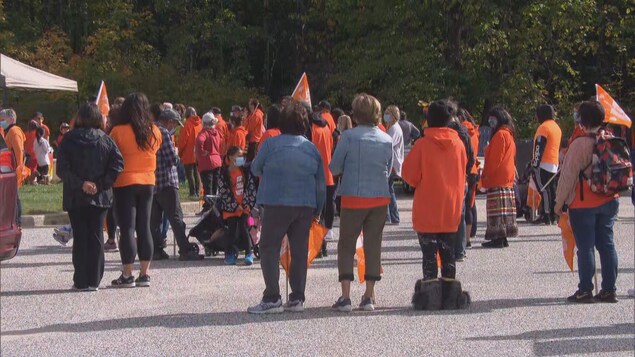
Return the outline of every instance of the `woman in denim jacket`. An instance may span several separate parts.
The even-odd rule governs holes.
[[[331,161],[330,168],[334,176],[342,175],[340,190],[341,195],[340,232],[340,239],[338,243],[338,269],[342,290],[342,295],[333,306],[336,310],[347,312],[352,310],[350,295],[350,284],[353,279],[353,261],[356,249],[356,241],[363,230],[364,236],[364,252],[366,264],[365,278],[366,282],[366,291],[361,301],[360,308],[369,311],[374,310],[374,282],[381,280],[380,269],[382,232],[386,221],[387,207],[390,201],[390,195],[388,181],[392,166],[392,138],[378,128],[381,115],[381,105],[377,99],[367,94],[359,94],[352,103],[353,118],[360,125],[343,133]]]
[[[282,135],[270,138],[264,142],[251,166],[252,173],[261,179],[257,194],[257,205],[264,205],[261,238],[259,245],[262,272],[266,286],[261,303],[248,309],[248,313],[261,314],[289,311],[303,312],[304,294],[307,274],[308,238],[313,218],[318,217],[324,206],[326,195],[325,176],[321,157],[316,147],[303,136],[309,124],[307,111],[302,103],[293,101],[284,109],[279,125]],[[291,294],[287,303],[282,306],[279,285],[279,257],[284,235],[288,236],[291,256],[290,277]]]

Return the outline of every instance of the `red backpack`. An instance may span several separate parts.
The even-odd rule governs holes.
[[[617,137],[606,131],[601,130],[596,134],[590,134],[595,139],[592,162],[580,173],[581,186],[580,184],[581,199],[584,199],[582,192],[582,180],[586,180],[592,192],[608,196],[612,196],[621,192],[628,190],[633,184],[632,166],[627,142],[623,138]],[[591,177],[586,177],[584,172],[590,165],[592,169]]]

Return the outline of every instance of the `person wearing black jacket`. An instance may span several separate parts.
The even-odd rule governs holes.
[[[57,163],[57,173],[63,183],[63,209],[69,213],[74,239],[72,257],[74,268],[73,289],[83,291],[97,291],[104,272],[104,244],[103,231],[106,214],[113,201],[112,185],[123,168],[123,158],[114,141],[100,129],[102,125],[102,116],[96,104],[87,102],[78,111],[74,129],[67,133],[59,149]]]
[[[456,131],[464,145],[467,154],[466,177],[469,178],[473,167],[475,163],[471,142],[471,140],[466,128],[461,124],[456,116],[448,123],[448,127]],[[455,246],[455,259],[460,262],[463,261],[466,255],[466,248],[467,240],[466,235],[465,208],[465,201],[463,205],[461,220],[458,229],[457,238]],[[456,110],[455,115],[459,112]]]

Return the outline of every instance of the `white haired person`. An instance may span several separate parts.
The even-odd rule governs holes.
[[[218,189],[217,184],[219,170],[222,165],[221,150],[221,136],[216,127],[219,119],[211,112],[204,114],[202,120],[203,124],[203,128],[196,139],[195,146],[195,152],[198,170],[200,174],[202,184],[205,196],[210,195],[216,195]],[[210,208],[207,201],[202,210]]]
[[[25,173],[24,159],[26,136],[22,129],[16,125],[17,117],[16,112],[12,109],[5,109],[0,112],[0,124],[5,132],[5,141],[8,149],[13,153],[16,164],[16,174],[18,187],[21,187],[23,180],[29,175]],[[21,225],[21,203],[18,195],[17,202],[17,213],[16,221],[18,225]]]

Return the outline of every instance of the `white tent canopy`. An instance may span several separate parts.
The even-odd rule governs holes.
[[[10,58],[0,53],[0,79],[3,89],[11,88],[70,91],[74,92],[78,92],[77,82],[72,80],[61,77],[35,68]]]

